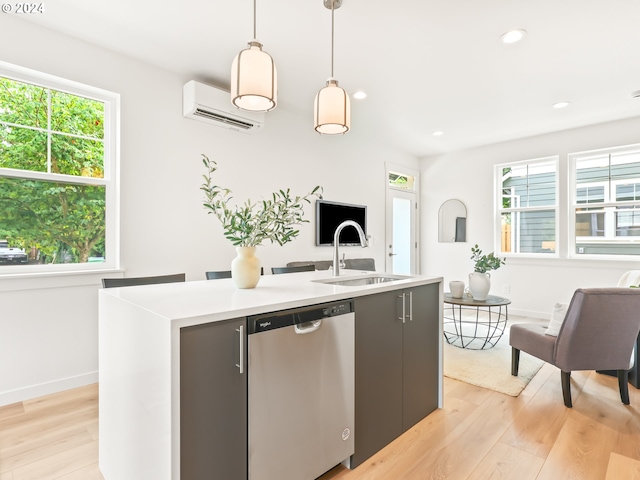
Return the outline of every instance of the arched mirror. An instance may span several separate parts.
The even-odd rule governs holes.
[[[439,227],[438,232],[439,238],[439,242],[466,242],[466,223],[467,211],[464,203],[456,199],[452,199],[444,202],[439,209]]]

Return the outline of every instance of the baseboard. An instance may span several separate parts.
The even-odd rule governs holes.
[[[62,379],[51,382],[30,386],[28,387],[0,393],[0,406],[2,406],[27,400],[87,385],[98,382],[98,371]]]

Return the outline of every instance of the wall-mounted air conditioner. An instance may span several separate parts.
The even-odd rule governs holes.
[[[251,112],[238,109],[231,104],[229,92],[193,80],[186,83],[183,88],[183,115],[188,118],[207,122],[225,128],[245,133],[252,134],[261,130],[264,124],[265,112]]]

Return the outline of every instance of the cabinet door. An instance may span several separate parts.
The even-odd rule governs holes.
[[[181,480],[247,480],[247,424],[246,319],[237,319],[182,328],[180,336],[180,442]],[[243,367],[243,374],[238,368],[241,363]]]
[[[437,408],[438,402],[439,328],[439,284],[432,284],[418,287],[404,291],[406,315],[403,332],[403,431],[409,429],[431,412]]]
[[[355,298],[354,302],[356,319],[355,328],[355,452],[351,459],[351,468],[356,467],[402,433],[402,322],[396,315],[397,306],[400,302],[401,292],[397,291]]]

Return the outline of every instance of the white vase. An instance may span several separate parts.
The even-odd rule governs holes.
[[[238,288],[245,289],[255,288],[260,279],[260,261],[255,255],[256,247],[236,247],[237,256],[231,261],[231,269],[232,279]]]
[[[486,300],[491,287],[490,280],[490,273],[485,273],[474,272],[469,274],[469,289],[474,300]]]

